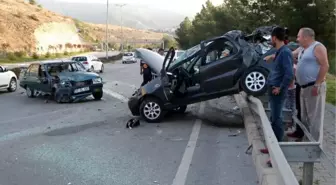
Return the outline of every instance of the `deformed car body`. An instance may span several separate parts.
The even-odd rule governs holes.
[[[20,86],[26,90],[27,96],[31,98],[40,95],[50,95],[54,97],[55,101],[59,103],[70,102],[75,102],[85,98],[91,95],[97,100],[101,99],[103,95],[103,86],[102,79],[97,73],[91,72],[87,72],[85,68],[76,61],[65,61],[56,60],[52,61],[45,61],[36,63],[32,63],[24,73],[20,80]]]
[[[263,57],[270,54],[274,54],[275,50],[269,48],[263,51],[262,43],[269,41],[270,37],[261,36],[258,42],[250,42],[251,36],[245,36],[240,30],[233,30],[219,37],[203,41],[198,45],[186,50],[184,54],[174,61],[174,57],[175,53],[174,49],[170,49],[165,58],[156,53],[146,49],[141,48],[136,50],[136,55],[147,63],[158,76],[135,92],[129,99],[128,104],[129,108],[133,115],[142,117],[148,122],[159,122],[168,111],[183,113],[186,109],[188,104],[191,104],[237,93],[243,91],[250,95],[259,96],[265,94],[267,89],[266,80],[272,65],[264,65]],[[253,38],[254,38],[261,33],[256,33]]]

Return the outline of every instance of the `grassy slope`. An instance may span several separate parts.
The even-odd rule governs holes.
[[[331,104],[336,105],[336,76],[329,74],[327,76],[327,94],[326,101]]]

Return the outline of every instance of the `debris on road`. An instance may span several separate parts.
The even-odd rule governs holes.
[[[236,110],[235,111],[240,109],[238,108],[240,107],[236,106],[232,108],[234,109],[232,110]]]
[[[127,128],[131,129],[140,125],[140,121],[137,119],[133,118],[129,120],[126,124],[126,128]]]
[[[240,130],[237,130],[237,132],[233,134],[230,134],[229,137],[234,137],[238,136],[241,132]]]

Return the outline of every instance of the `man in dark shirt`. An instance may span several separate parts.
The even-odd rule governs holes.
[[[146,84],[150,81],[152,80],[152,73],[150,68],[146,62],[142,60],[140,62],[140,75],[143,75],[143,81],[141,85],[142,86]],[[151,48],[147,48],[148,50],[152,50]]]
[[[284,42],[285,38],[285,30],[279,27],[275,27],[272,32],[272,41],[273,45],[277,50],[275,55],[274,62],[275,63],[274,68],[270,73],[267,84],[268,84],[268,90],[271,112],[271,122],[273,130],[278,141],[282,141],[284,134],[284,126],[282,120],[282,111],[285,99],[286,99],[286,95],[289,86],[294,77],[293,70],[293,58],[292,51],[286,46]]]

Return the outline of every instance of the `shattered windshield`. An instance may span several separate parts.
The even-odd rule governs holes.
[[[85,68],[78,62],[73,62],[71,63],[60,63],[50,64],[46,65],[46,67],[48,71],[49,74],[53,76],[57,75],[58,73],[65,72],[70,72],[85,71]]]
[[[193,55],[197,53],[197,52],[201,50],[201,48],[200,44],[197,45],[183,52],[184,53],[179,56],[178,57],[177,59],[170,64],[170,66],[173,66],[181,62],[187,58],[188,58]]]

